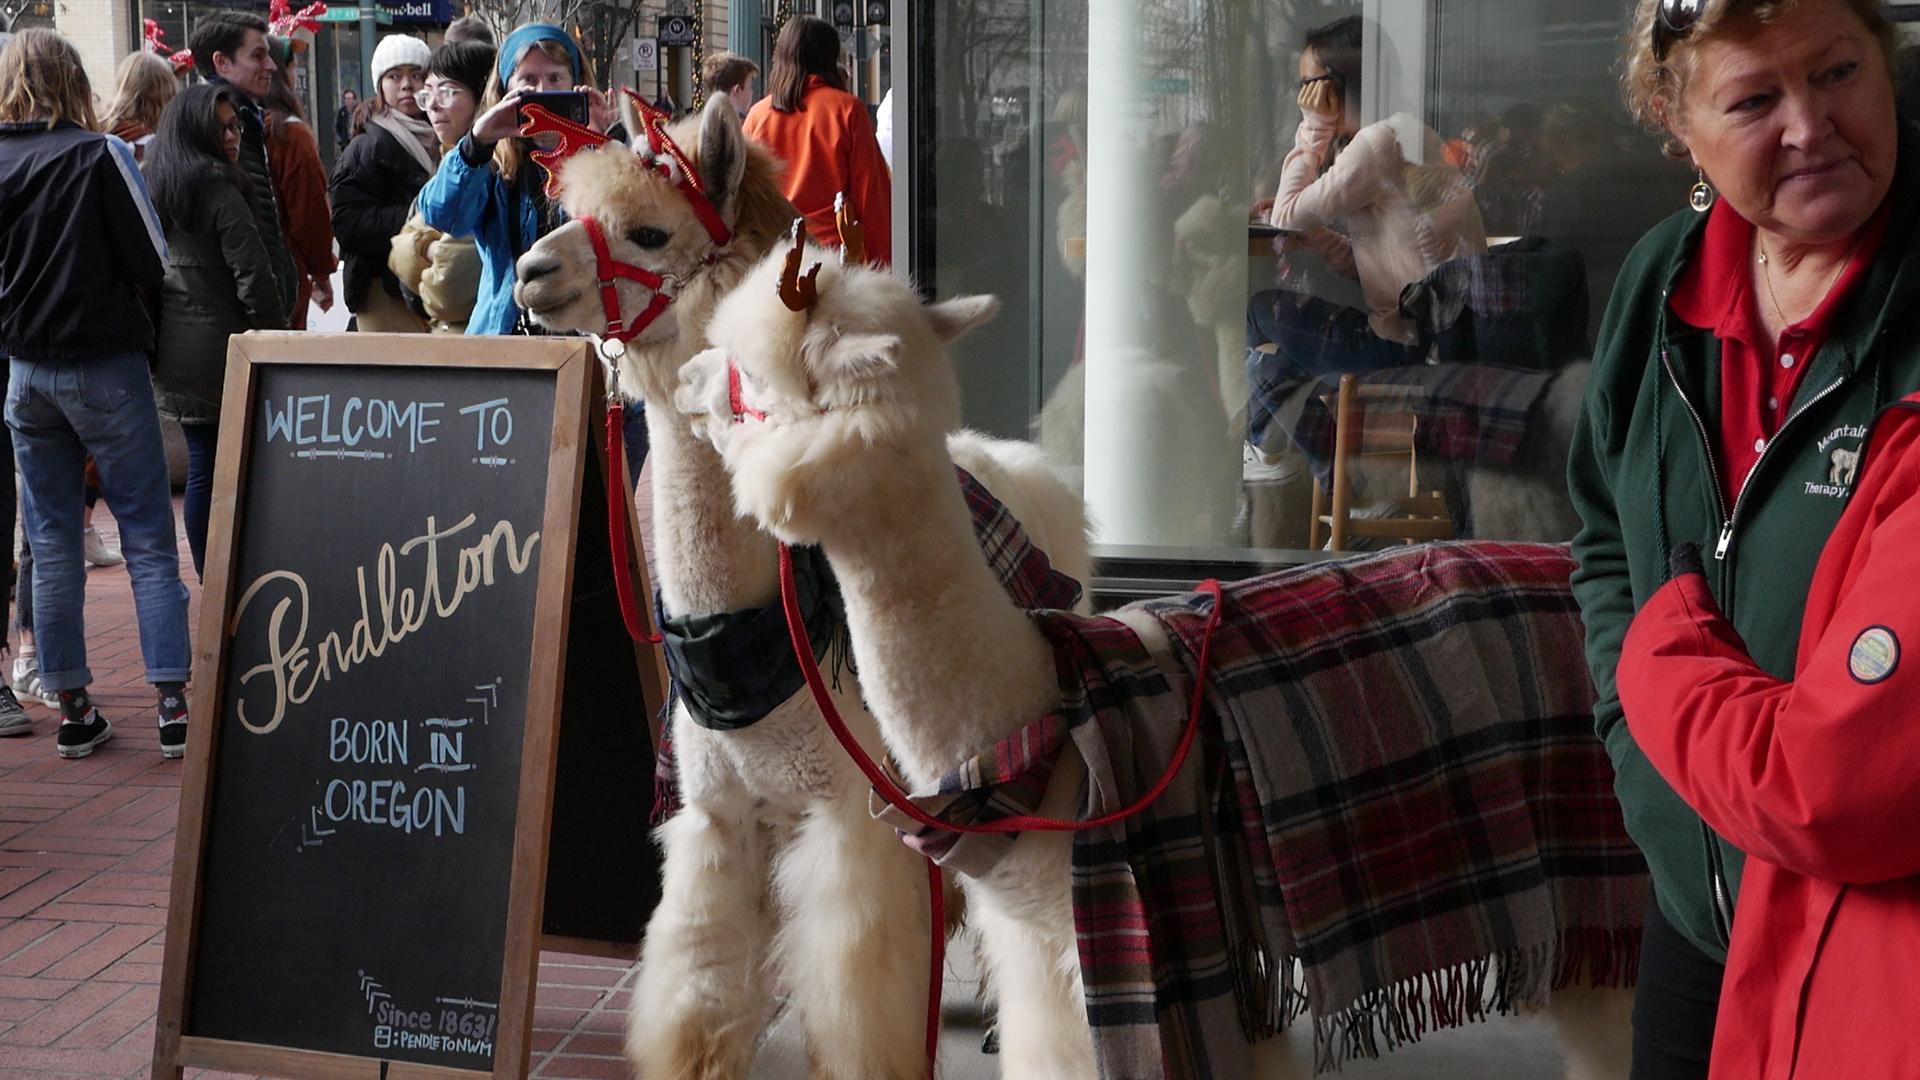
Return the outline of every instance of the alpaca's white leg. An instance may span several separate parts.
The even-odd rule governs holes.
[[[647,926],[628,1024],[627,1055],[640,1080],[744,1080],[748,1073],[769,1002],[762,982],[770,929],[766,884],[766,833],[755,822],[705,803],[689,803],[658,831],[664,850],[662,899]]]
[[[925,1072],[925,1011],[931,945],[924,860],[898,841],[892,829],[870,819],[862,787],[851,797],[815,804],[776,863],[774,880],[788,917],[776,940],[777,962],[808,1035],[809,1053],[817,1080],[919,1080]]]
[[[1630,1071],[1632,1051],[1631,1015],[1634,995],[1630,989],[1570,987],[1555,992],[1545,1010],[1554,1025],[1560,1046],[1566,1058],[1565,1080],[1625,1080]]]
[[[1003,1077],[1007,1080],[1092,1080],[1095,1069],[1071,912],[1069,878],[1070,837],[1059,833],[1032,833],[1022,837],[989,882],[967,881],[970,921],[978,930],[982,954],[989,968],[989,982],[996,1000]],[[1003,885],[1024,871],[1023,879],[1011,893]]]

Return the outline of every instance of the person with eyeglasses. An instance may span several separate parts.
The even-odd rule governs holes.
[[[380,40],[370,69],[377,92],[367,105],[365,129],[353,139],[335,166],[330,185],[333,225],[345,264],[343,288],[345,302],[354,315],[354,329],[369,332],[429,332],[427,321],[407,307],[399,281],[387,266],[392,242],[408,220],[415,198],[439,165],[441,147],[418,99],[432,55],[424,40],[396,33]]]
[[[1878,0],[1639,0],[1630,34],[1623,81],[1629,109],[1699,171],[1692,192],[1671,191],[1675,213],[1646,236],[1622,266],[1599,337],[1569,466],[1571,496],[1585,523],[1572,544],[1589,661],[1600,694],[1595,722],[1613,760],[1624,819],[1652,869],[1655,901],[1645,930],[1634,1019],[1634,1077],[1914,1076],[1920,1052],[1911,1019],[1920,1012],[1920,845],[1911,824],[1920,808],[1920,728],[1909,648],[1917,644],[1911,569],[1888,579],[1882,559],[1920,550],[1911,505],[1896,498],[1913,456],[1876,466],[1867,442],[1885,408],[1920,391],[1920,130],[1895,116],[1895,32]]]
[[[482,270],[478,248],[471,236],[453,237],[429,227],[416,209],[392,242],[388,266],[397,277],[410,307],[427,319],[434,333],[464,333],[477,299]],[[433,51],[425,86],[416,97],[436,135],[442,155],[452,151],[472,128],[497,53],[491,43],[472,40],[445,42]]]
[[[278,66],[272,55],[268,22],[258,14],[249,11],[216,10],[196,19],[188,42],[197,74],[210,83],[233,87],[242,125],[241,164],[255,187],[261,234],[271,255],[284,309],[292,311],[298,295],[300,275],[286,239],[273,186],[266,129],[266,115],[262,105],[270,91],[272,77]]]
[[[165,110],[143,168],[171,254],[161,294],[160,323],[153,369],[154,389],[160,416],[179,422],[189,450],[183,521],[196,574],[203,571],[229,336],[255,329],[286,329],[289,321],[281,305],[270,258],[255,221],[256,190],[239,163],[243,125],[232,88],[204,84],[184,90]]]

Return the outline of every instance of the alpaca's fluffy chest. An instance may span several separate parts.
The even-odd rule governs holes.
[[[784,702],[758,722],[737,731],[711,731],[694,723],[684,708],[676,708],[673,732],[682,797],[689,801],[747,797],[764,807],[760,816],[766,819],[803,813],[814,802],[864,796],[865,784],[856,767],[830,733],[810,699],[803,693]],[[870,752],[879,753],[879,742],[873,721],[852,693],[836,693],[840,709]]]

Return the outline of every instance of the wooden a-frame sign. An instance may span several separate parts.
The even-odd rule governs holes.
[[[257,332],[232,338],[225,389],[152,1076],[172,1080],[188,1065],[295,1078],[525,1078],[540,949],[632,957],[660,884],[647,824],[666,671],[658,650],[632,640],[620,618],[611,559],[626,558],[648,627],[651,596],[627,499],[628,551],[614,553],[608,538],[607,484],[630,484],[624,462],[605,459],[603,373],[585,339]]]

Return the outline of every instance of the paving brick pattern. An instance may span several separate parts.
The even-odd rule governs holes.
[[[115,737],[85,760],[63,761],[53,751],[57,711],[29,702],[36,725],[31,736],[0,739],[0,1079],[145,1077],[150,1065],[182,767],[159,756],[153,694],[145,681],[130,589],[123,566],[92,570],[88,576],[88,635],[95,701],[115,727]],[[631,973],[627,964],[611,960],[545,953],[536,1003],[533,1077],[588,1080],[629,1076],[619,1047]],[[196,627],[199,595],[183,540],[180,560],[193,596]],[[116,547],[117,535],[103,507],[97,525]],[[188,1077],[228,1077],[205,1070],[188,1070]]]

